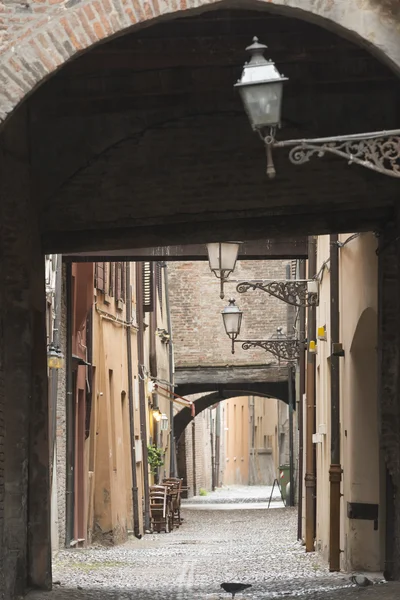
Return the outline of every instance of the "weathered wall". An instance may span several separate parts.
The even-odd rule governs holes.
[[[220,311],[228,304],[228,300],[232,295],[243,312],[242,326],[240,339],[266,339],[276,336],[276,328],[282,326],[286,330],[287,307],[285,303],[261,291],[251,291],[245,294],[237,294],[235,283],[228,282],[225,286],[225,300],[219,299],[219,282],[209,269],[208,262],[179,262],[169,264],[171,295],[171,312],[174,334],[176,367],[196,366],[247,365],[254,364],[277,363],[276,358],[262,350],[243,350],[240,344],[235,344],[235,354],[231,355],[231,343],[225,332]],[[238,261],[235,271],[230,279],[286,279],[285,268],[287,261]]]
[[[210,492],[212,483],[211,452],[210,423],[210,410],[205,410],[195,418],[191,425],[186,428],[184,433],[185,439],[181,452],[184,452],[186,465],[186,484],[189,488],[188,493],[188,497],[192,497],[194,494],[198,495],[201,488]],[[195,476],[194,478],[193,455],[193,422],[195,430]]]
[[[346,355],[340,361],[341,388],[340,392],[341,458],[343,473],[341,516],[342,567],[346,570],[361,570],[378,571],[383,569],[381,534],[384,527],[385,500],[382,494],[380,479],[380,455],[378,435],[378,404],[376,374],[378,369],[376,352],[377,338],[377,260],[375,252],[378,240],[371,234],[363,234],[340,249],[340,338]],[[316,390],[316,432],[326,430],[317,446],[317,546],[328,558],[329,546],[329,468],[331,461],[330,445],[331,441],[330,374],[330,277],[328,264],[322,275],[320,303],[317,312],[317,326],[327,326],[327,342],[318,342]],[[375,531],[372,522],[347,519],[347,502],[359,502],[379,504],[379,528]],[[318,269],[329,256],[329,237],[321,237],[318,241]],[[340,241],[345,241],[349,236],[340,236]]]

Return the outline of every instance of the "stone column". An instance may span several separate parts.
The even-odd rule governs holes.
[[[45,451],[47,430],[46,342],[43,316],[45,307],[43,258],[40,251],[38,220],[32,203],[26,114],[23,108],[13,118],[2,132],[0,138],[0,413],[0,442],[4,449],[0,456],[0,599],[8,600],[24,592],[28,584],[45,588],[49,586],[50,577],[48,475],[49,453]],[[28,537],[32,545],[28,550]]]

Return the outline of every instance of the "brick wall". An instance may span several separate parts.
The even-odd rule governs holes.
[[[70,0],[34,0],[24,3],[13,0],[5,0],[0,6],[1,28],[0,32],[1,78],[5,91],[0,104],[0,114],[2,119],[41,81],[75,55],[108,38],[122,33],[135,25],[152,19],[164,14],[173,13],[207,4],[206,2],[168,2],[160,3],[156,0],[141,2],[134,0],[123,2],[119,0],[84,0],[77,2]],[[275,0],[273,4],[285,6],[288,11],[300,8],[311,13],[310,22],[318,17],[332,22],[332,29],[336,26],[349,31],[347,36],[365,40],[369,45],[376,46],[376,53],[387,53],[387,62],[400,65],[400,50],[395,42],[397,21],[394,0],[369,1],[369,10],[364,10],[364,5],[354,9],[350,17],[347,10],[342,10],[332,3],[325,3],[316,9],[314,0],[300,0],[292,2],[289,9],[284,0]],[[373,43],[370,38],[370,31],[374,32]]]
[[[171,308],[176,367],[199,366],[219,366],[229,364],[238,365],[276,363],[276,358],[262,350],[242,350],[240,344],[235,344],[235,355],[231,355],[231,343],[224,330],[221,311],[228,303],[229,296],[233,296],[243,312],[241,339],[265,339],[275,336],[277,327],[282,326],[286,331],[287,317],[287,304],[261,291],[252,291],[245,294],[238,294],[235,290],[236,284],[228,282],[225,287],[225,300],[219,299],[219,282],[209,269],[208,262],[178,262],[169,264]],[[284,279],[286,275],[286,265],[289,261],[238,261],[232,279]]]
[[[210,421],[210,410],[208,409],[197,416],[186,429],[179,443],[178,458],[178,468],[179,476],[184,478],[184,485],[189,486],[188,497],[192,497],[194,489],[193,466],[193,422],[195,430],[195,448],[196,494],[199,494],[200,489],[204,489],[210,492],[212,485]]]

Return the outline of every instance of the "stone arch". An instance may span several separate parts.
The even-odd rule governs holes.
[[[237,389],[239,390],[232,390],[216,391],[205,395],[195,400],[196,412],[196,416],[208,408],[219,402],[231,398],[254,395],[256,397],[275,398],[286,403],[288,402],[287,395],[283,397],[278,397],[259,392],[250,391],[249,389],[245,390]],[[185,429],[193,419],[190,408],[185,407],[177,413],[174,418],[174,431],[175,439],[178,440]]]
[[[15,108],[43,82],[69,61],[97,45],[115,37],[127,33],[137,27],[149,25],[158,20],[182,16],[215,8],[253,8],[271,10],[320,25],[354,41],[366,47],[379,59],[387,64],[395,71],[400,72],[400,45],[398,41],[400,26],[400,13],[394,0],[349,0],[345,4],[332,0],[319,1],[311,0],[258,0],[250,2],[239,2],[212,0],[164,0],[129,0],[123,3],[119,0],[86,0],[77,3],[69,0],[52,5],[43,12],[32,12],[12,34],[7,32],[0,64],[0,78],[2,85],[0,96],[0,123],[5,121]]]

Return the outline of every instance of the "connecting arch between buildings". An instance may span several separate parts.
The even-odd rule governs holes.
[[[194,401],[195,409],[195,416],[214,405],[230,398],[249,396],[268,398],[274,398],[282,401],[288,404],[287,383],[281,382],[275,385],[271,385],[271,393],[274,387],[275,395],[269,395],[265,393],[251,391],[250,389],[225,390],[221,390],[206,394],[202,396]],[[174,417],[174,437],[178,441],[184,430],[194,419],[190,408],[184,406]]]
[[[120,0],[107,0],[101,3],[96,0],[87,0],[79,3],[62,2],[47,9],[46,14],[40,13],[16,30],[14,35],[10,34],[0,60],[0,77],[3,84],[0,96],[0,119],[3,123],[23,101],[42,83],[54,74],[67,63],[95,46],[113,38],[131,32],[135,28],[152,25],[158,21],[223,8],[267,9],[288,16],[311,22],[342,35],[365,47],[381,61],[387,64],[396,72],[400,72],[400,50],[398,42],[398,35],[400,24],[400,13],[395,0],[349,0],[345,3],[335,0],[320,2],[313,0],[264,0],[257,2],[236,2],[212,0],[131,0],[123,4]]]

